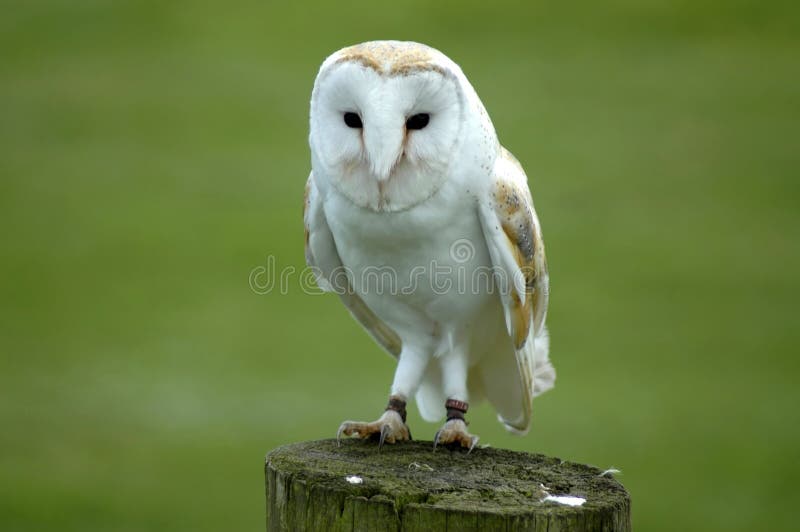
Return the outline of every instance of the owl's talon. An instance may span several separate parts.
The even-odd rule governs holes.
[[[468,455],[476,447],[480,437],[471,434],[467,431],[465,422],[461,419],[450,419],[444,425],[434,436],[434,452],[438,446],[442,445],[457,444],[468,450]]]
[[[472,439],[469,449],[467,454],[470,454],[477,444],[479,440],[479,437],[477,436],[473,436]]]
[[[379,450],[381,450],[383,446],[387,436],[391,430],[390,425],[386,424],[381,427],[381,429],[379,441]]]
[[[346,421],[341,424],[337,432],[337,442],[340,445],[341,436],[355,436],[362,439],[373,438],[378,439],[379,449],[386,443],[392,444],[398,441],[410,440],[410,432],[398,412],[391,410],[387,410],[379,419],[373,422],[364,422]]]

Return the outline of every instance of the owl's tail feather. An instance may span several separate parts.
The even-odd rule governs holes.
[[[438,361],[432,360],[429,364],[424,374],[423,379],[415,397],[418,408],[421,416],[425,421],[431,422],[435,422],[446,416],[446,411],[444,405],[446,399],[443,391],[441,370]]]

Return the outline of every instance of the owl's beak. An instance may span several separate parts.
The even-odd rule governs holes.
[[[364,124],[364,139],[367,157],[371,173],[380,182],[388,180],[402,155],[405,133],[404,124],[401,119],[398,124],[396,120],[386,120]]]

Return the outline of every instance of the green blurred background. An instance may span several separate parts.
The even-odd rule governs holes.
[[[486,405],[473,409],[472,427],[485,443],[617,468],[632,495],[634,524],[637,530],[787,530],[796,524],[800,438],[797,298],[800,272],[798,39],[794,6],[756,2],[651,2],[502,4],[485,2],[321,3],[312,6],[262,2],[55,1],[3,1],[0,23],[0,416],[0,527],[4,530],[255,530],[264,527],[263,455],[282,443],[333,436],[341,419],[373,419],[383,407],[394,366],[332,297],[305,295],[293,276],[287,294],[256,295],[248,284],[249,273],[274,255],[277,267],[303,267],[301,197],[309,166],[307,131],[308,100],[316,70],[327,54],[347,44],[381,38],[420,40],[444,51],[463,67],[493,117],[501,140],[527,168],[548,246],[552,288],[549,320],[558,387],[535,403],[534,428],[524,439],[506,435]],[[410,421],[417,437],[431,438],[436,428],[413,413]]]

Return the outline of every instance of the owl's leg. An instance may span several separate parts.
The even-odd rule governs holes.
[[[411,439],[411,434],[406,422],[406,406],[407,398],[413,394],[418,386],[428,361],[414,351],[404,350],[401,354],[396,371],[388,404],[384,413],[378,420],[371,422],[364,422],[346,421],[340,425],[337,434],[337,441],[342,435],[349,436],[355,435],[360,438],[377,438],[379,442],[379,449],[385,443],[392,443]]]
[[[444,388],[447,399],[445,403],[447,414],[447,420],[440,430],[436,434],[434,438],[434,451],[438,445],[458,444],[471,452],[478,442],[479,437],[471,434],[467,431],[467,423],[465,419],[465,415],[468,409],[467,374],[467,358],[460,353],[455,352],[444,356],[441,360]]]

